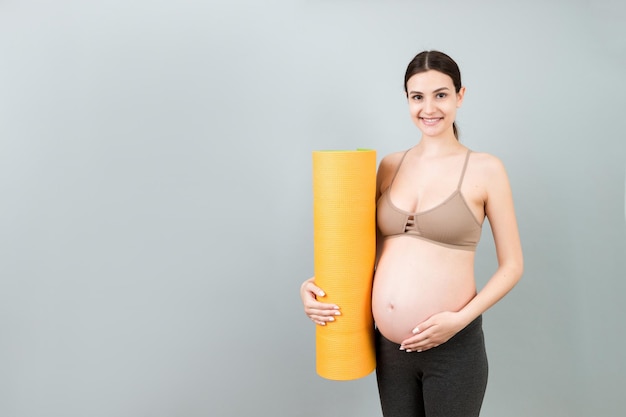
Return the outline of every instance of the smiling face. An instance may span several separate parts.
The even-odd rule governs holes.
[[[451,77],[441,72],[434,70],[429,70],[414,75],[409,78],[406,85],[410,115],[415,125],[421,130],[424,137],[443,137],[450,136],[454,138],[453,126],[456,116],[456,111],[462,103],[465,90],[464,86],[457,93]]]

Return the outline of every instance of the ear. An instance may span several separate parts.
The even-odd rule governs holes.
[[[462,86],[457,94],[457,106],[455,107],[459,108],[461,107],[464,97],[466,89],[464,86],[463,87]]]

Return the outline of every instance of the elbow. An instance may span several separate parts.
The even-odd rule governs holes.
[[[516,282],[517,282],[522,278],[524,270],[524,266],[522,261],[520,264],[515,267],[514,271],[516,278]]]
[[[509,269],[512,278],[514,282],[515,283],[520,282],[519,281],[522,277],[524,270],[524,264],[522,259],[519,259],[521,260],[515,262],[511,262],[508,269]]]
[[[502,256],[498,255],[498,260],[500,265],[506,272],[506,273],[514,283],[517,283],[521,278],[524,272],[524,258],[523,253],[520,246],[514,250],[510,250],[503,253],[502,252]]]
[[[516,285],[522,277],[524,270],[524,266],[523,259],[521,258],[509,259],[501,263],[499,268],[502,272],[505,277],[511,282],[512,286]]]

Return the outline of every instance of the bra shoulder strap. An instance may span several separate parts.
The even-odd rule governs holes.
[[[392,188],[391,187],[404,160],[407,154],[410,149],[407,149],[402,156],[401,159],[396,168],[394,174],[388,187],[387,188],[388,190]]]
[[[471,150],[468,149],[464,163],[460,178],[458,184],[457,189],[460,189],[463,181],[466,170],[468,163]]]

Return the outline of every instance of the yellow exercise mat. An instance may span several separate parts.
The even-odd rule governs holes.
[[[371,310],[371,292],[376,249],[375,212],[376,168],[376,152],[372,150],[350,151],[313,151],[314,262],[315,282],[327,295],[320,301],[337,304],[341,309],[341,314],[335,321],[324,326],[316,326],[316,370],[321,377],[334,380],[353,380],[370,374],[375,368],[374,328]]]

